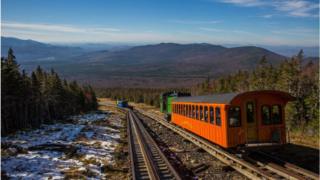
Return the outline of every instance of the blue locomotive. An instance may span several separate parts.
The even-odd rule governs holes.
[[[117,100],[116,104],[117,102],[117,107],[126,108],[128,107],[128,101],[124,100]]]

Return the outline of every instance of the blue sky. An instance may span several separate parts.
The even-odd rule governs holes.
[[[2,0],[1,35],[36,40],[44,42],[67,43],[76,43],[93,42],[106,43],[110,42],[141,43],[175,42],[182,43],[197,43],[204,42],[216,44],[263,45],[315,46],[319,45],[319,0],[313,0]]]

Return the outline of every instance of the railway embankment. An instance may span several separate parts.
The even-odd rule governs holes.
[[[128,150],[127,131],[127,122],[126,115],[124,111],[120,111],[119,109],[115,107],[115,102],[108,99],[99,99],[99,103],[100,105],[99,109],[110,112],[112,117],[113,116],[118,119],[118,123],[119,125],[117,129],[119,130],[119,139],[112,154],[113,156],[114,163],[110,164],[103,169],[104,175],[105,178],[111,180],[128,179],[130,175],[129,169],[130,171],[129,156]]]
[[[223,163],[192,143],[165,127],[151,119],[144,116],[138,114],[142,121],[144,125],[154,139],[158,144],[160,148],[166,155],[172,165],[178,169],[179,173],[183,179],[246,179],[245,177],[233,169],[229,166]]]
[[[286,169],[288,169],[288,173],[294,175],[294,174],[299,175],[296,177],[302,177],[306,175],[300,173],[305,171],[303,169],[308,170],[306,171],[307,177],[310,174],[312,178],[317,176],[319,173],[319,150],[305,146],[300,145],[296,144],[287,144],[280,146],[274,146],[258,147],[253,150],[266,154],[270,157],[272,157],[272,165],[276,161],[281,160],[280,166],[285,166]],[[188,141],[184,140],[180,143],[178,139],[182,137],[175,136],[176,134],[170,131],[159,123],[153,120],[149,121],[144,118],[144,122],[155,138],[161,145],[166,152],[175,159],[171,162],[178,162],[178,164],[182,164],[181,169],[186,169],[192,176],[203,175],[200,173],[194,173],[193,167],[198,167],[203,170],[205,166],[197,164],[197,162],[206,162],[200,157],[196,157],[195,160],[191,159],[188,155],[185,158],[182,154],[188,151]],[[155,115],[161,116],[161,113],[154,108],[140,105],[139,108],[147,112],[151,113]],[[190,151],[195,153],[195,156],[201,156],[202,150],[196,147],[192,147]],[[209,174],[210,168],[206,168],[208,169],[203,174]],[[181,144],[180,148],[176,144]],[[267,160],[271,162],[271,158]],[[293,170],[295,171],[289,173],[289,172]]]

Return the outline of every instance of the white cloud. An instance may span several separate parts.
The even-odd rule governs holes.
[[[314,3],[304,0],[286,0],[284,1],[276,1],[274,4],[274,6],[277,10],[289,13],[290,16],[307,17],[312,17],[316,15],[312,13],[313,11],[319,8],[319,4]]]
[[[112,28],[101,27],[93,28],[87,28],[74,26],[66,25],[43,24],[26,23],[12,22],[11,22],[2,22],[1,24],[2,28],[7,29],[16,29],[25,30],[44,31],[60,32],[75,33],[93,33],[112,32],[116,32],[120,31],[120,29]]]
[[[289,35],[297,37],[314,37],[314,35],[319,33],[319,31],[314,29],[304,28],[296,28],[294,29],[288,29],[282,30],[284,29],[279,29],[271,30],[271,33],[275,34],[284,35]]]
[[[275,15],[271,14],[265,14],[267,15],[263,15],[260,17],[267,18],[271,18]]]
[[[255,7],[259,6],[264,7],[271,7],[275,10],[279,12],[285,12],[287,16],[300,17],[319,17],[318,12],[319,7],[319,3],[311,2],[313,1],[303,0],[220,0],[220,2],[232,4],[240,6],[249,7]],[[264,17],[270,18],[272,16],[261,16]]]
[[[254,32],[244,31],[240,29],[220,29],[209,27],[198,27],[199,31],[188,32],[187,28],[184,33],[178,32],[174,32],[166,33],[148,29],[148,31],[139,31],[137,32],[133,31],[102,27],[98,28],[94,27],[79,27],[67,25],[58,25],[52,24],[48,25],[32,23],[32,24],[15,22],[4,22],[2,25],[2,30],[1,35],[6,36],[15,37],[23,39],[31,39],[44,42],[66,43],[77,43],[94,42],[98,43],[115,42],[151,43],[166,42],[191,43],[199,42],[200,43],[204,42],[216,44],[232,43],[243,44],[293,45],[291,44],[302,45],[311,45],[318,44],[318,38],[315,38],[315,30],[311,31],[308,29],[301,28],[289,33],[300,33],[302,36],[295,36],[299,38],[286,38],[282,33],[282,31],[276,29],[268,34],[255,34]],[[305,36],[302,40],[303,33],[311,34],[309,36]]]
[[[222,29],[212,28],[204,27],[200,27],[199,29],[204,31],[215,32],[222,32],[223,30]]]
[[[259,0],[221,0],[221,2],[235,4],[241,6],[251,7],[256,6],[260,6],[266,4],[263,1]]]
[[[210,20],[206,21],[196,20],[172,20],[169,22],[173,23],[182,24],[195,24],[193,25],[198,24],[214,24],[221,23],[221,21],[219,20]]]
[[[29,23],[13,22],[2,22],[1,26],[2,28],[1,35],[6,36],[15,37],[23,39],[31,39],[39,41],[48,42],[113,42],[135,42],[147,41],[151,42],[168,41],[183,41],[182,37],[181,39],[173,34],[166,34],[149,31],[131,32],[115,28],[101,27],[81,27],[68,25],[46,24]]]

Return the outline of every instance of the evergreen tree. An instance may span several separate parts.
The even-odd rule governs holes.
[[[67,115],[75,114],[97,109],[97,99],[94,90],[89,86],[86,91],[75,82],[69,83],[64,80],[63,82],[57,73],[52,69],[50,73],[43,71],[39,65],[34,72],[32,72],[30,78],[24,70],[20,71],[12,49],[10,47],[7,58],[2,57],[1,60],[1,96],[2,94],[1,103],[2,103],[1,110],[1,124],[2,136],[20,129],[27,128],[38,127],[43,123],[52,123],[58,119],[62,120]],[[86,92],[89,96],[84,96]]]

